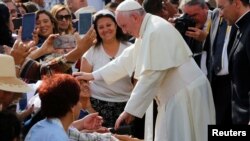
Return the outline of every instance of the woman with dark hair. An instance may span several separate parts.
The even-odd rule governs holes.
[[[0,34],[0,45],[6,45],[10,47],[12,47],[14,43],[14,39],[12,37],[12,31],[14,27],[13,26],[12,19],[11,21],[9,10],[8,8],[4,3],[0,2],[0,31],[1,31]]]
[[[118,25],[117,27],[117,23],[116,23],[114,15],[110,10],[109,10],[106,9],[102,10],[98,12],[94,15],[94,19],[93,21],[94,27],[97,32],[97,42],[95,46],[99,46],[99,45],[104,43],[106,41],[104,37],[101,37],[102,34],[98,32],[101,32],[102,30],[100,29],[104,27],[99,28],[98,25],[98,23],[99,19],[104,18],[105,18],[105,17],[110,19],[110,21],[111,21],[116,25],[114,25],[116,29],[114,38],[116,38],[113,40],[116,40],[120,42],[122,42],[126,44],[130,44],[127,42],[129,38],[129,36],[124,34],[122,30]]]
[[[56,20],[51,13],[45,10],[40,10],[36,12],[36,24],[38,29],[39,27],[39,33],[38,31],[39,38],[38,45],[36,46],[40,47],[45,40],[50,36],[48,35],[55,34],[59,33],[58,26],[58,24]]]
[[[113,13],[106,9],[100,11],[95,14],[93,19],[94,27],[96,31],[97,35],[97,42],[94,47],[90,48],[84,55],[82,58],[81,67],[81,71],[87,72],[91,72],[96,70],[100,68],[111,61],[122,53],[124,49],[128,47],[131,44],[126,40],[127,36],[123,34],[122,30],[118,27]],[[93,107],[104,119],[104,126],[109,127],[114,127],[115,122],[119,115],[123,110],[133,88],[133,85],[129,76],[127,76],[115,84],[111,85],[107,85],[104,81],[94,81],[90,82],[91,96],[91,103]]]
[[[43,44],[50,35],[53,35],[59,33],[58,26],[58,24],[56,20],[51,13],[45,10],[40,10],[36,12],[36,26],[37,28],[34,33],[36,33],[32,36],[37,44],[36,46],[39,47],[30,53],[29,57],[31,58],[38,61],[48,61],[57,57],[62,56],[62,54],[60,50],[56,50],[52,48],[51,48],[49,53],[48,51],[45,55],[40,49],[42,48],[46,48],[46,46],[43,46]]]

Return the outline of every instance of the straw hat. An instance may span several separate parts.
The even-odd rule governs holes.
[[[15,65],[13,57],[6,55],[0,54],[0,90],[9,91],[9,92],[24,93],[30,91],[31,89],[25,82],[21,80],[16,77]]]

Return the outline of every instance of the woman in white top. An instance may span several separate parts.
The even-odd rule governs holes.
[[[84,55],[82,59],[81,66],[81,71],[86,72],[91,72],[96,70],[100,68],[111,61],[122,53],[124,49],[131,44],[127,41],[128,37],[123,34],[122,30],[118,27],[113,13],[106,9],[100,11],[95,14],[93,19],[94,27],[97,33],[97,42],[94,47],[90,48]],[[98,112],[104,119],[104,126],[109,127],[113,127],[117,118],[124,108],[128,99],[133,88],[133,85],[129,76],[126,76],[120,80],[116,83],[111,85],[106,84],[103,80],[99,81],[94,81],[90,82],[91,98],[91,103],[94,110]]]

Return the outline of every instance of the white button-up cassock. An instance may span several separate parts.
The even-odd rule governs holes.
[[[207,141],[207,125],[215,123],[215,113],[213,100],[210,85],[206,77],[193,60],[191,51],[179,33],[170,23],[159,17],[147,13],[140,28],[140,38],[136,39],[135,44],[129,47],[117,58],[102,68],[93,73],[94,77],[100,76],[108,83],[112,83],[127,75],[131,76],[134,71],[134,76],[138,81],[125,108],[125,111],[137,117],[142,117],[145,113],[148,107],[155,97],[158,105],[158,113],[156,121],[155,134],[155,141]]]

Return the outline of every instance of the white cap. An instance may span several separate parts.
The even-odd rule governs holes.
[[[124,1],[118,5],[118,8],[117,6],[116,11],[130,11],[140,9],[143,7],[136,1],[134,0],[126,0]]]
[[[93,15],[93,20],[95,21],[97,16],[102,15],[109,15],[115,18],[114,12],[113,14],[110,10],[106,9],[104,9],[99,11]]]

